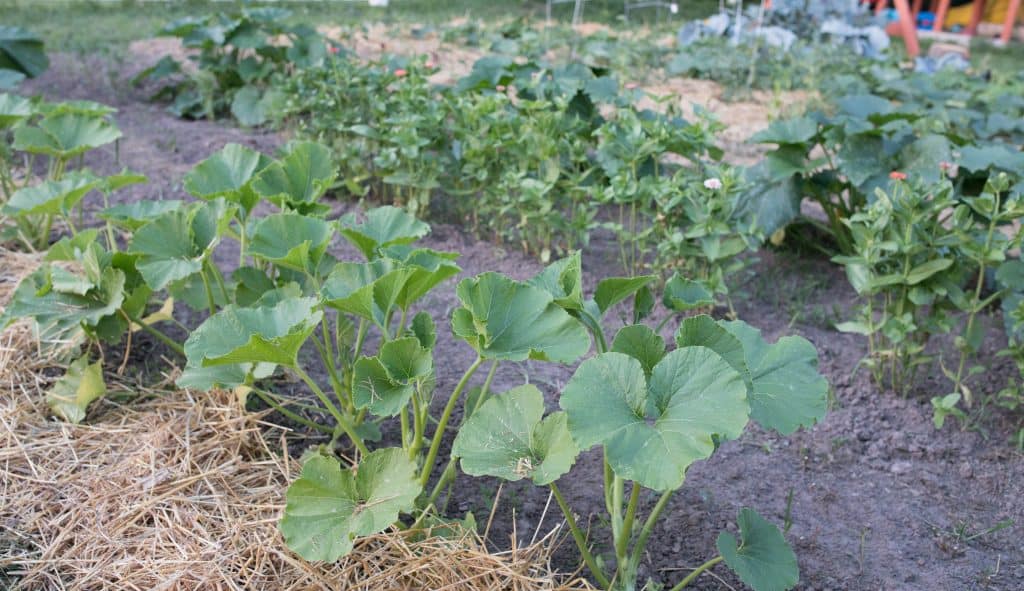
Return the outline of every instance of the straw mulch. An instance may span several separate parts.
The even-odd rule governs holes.
[[[284,546],[276,525],[284,505],[284,491],[300,467],[288,455],[271,451],[288,448],[285,431],[267,424],[263,416],[244,412],[231,392],[198,393],[135,389],[141,399],[124,406],[108,400],[95,403],[85,424],[75,426],[48,418],[42,392],[52,383],[54,371],[36,356],[30,329],[19,323],[0,335],[0,588],[35,590],[218,590],[241,589],[296,590],[390,590],[394,589],[501,590],[588,589],[580,580],[568,585],[550,569],[550,538],[531,546],[502,553],[489,553],[478,536],[468,534],[460,540],[417,539],[406,533],[388,532],[361,540],[352,555],[334,564],[309,564],[290,553]],[[12,257],[0,251],[0,307],[9,295]],[[112,391],[126,386],[107,382]]]

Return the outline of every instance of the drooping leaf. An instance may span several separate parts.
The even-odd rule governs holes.
[[[415,315],[411,324],[411,331],[419,341],[421,346],[425,349],[433,349],[436,342],[437,337],[435,324],[429,313],[421,311]]]
[[[411,243],[429,233],[430,227],[404,210],[393,206],[384,206],[366,212],[366,220],[358,224],[354,218],[342,219],[341,233],[361,251],[368,260],[378,257],[381,249],[394,245]]]
[[[737,574],[742,581],[756,591],[786,591],[795,587],[799,580],[799,569],[795,555],[777,526],[766,520],[751,508],[742,508],[737,520],[742,541],[738,546],[735,536],[728,532],[720,532],[716,542],[716,546],[725,563]]]
[[[79,288],[67,293],[54,290],[51,278],[51,267],[44,266],[24,279],[15,290],[0,320],[0,327],[4,327],[14,320],[20,318],[34,318],[37,334],[43,349],[50,350],[72,347],[78,344],[86,332],[92,332],[104,318],[115,315],[125,300],[125,275],[121,270],[106,266],[96,269],[92,288],[82,295]]]
[[[279,302],[276,306],[264,308],[243,308],[231,305],[211,316],[192,332],[184,346],[189,365],[199,367],[211,365],[264,362],[291,367],[296,367],[298,351],[322,319],[323,312],[316,309],[317,301],[313,298],[294,298]]]
[[[578,452],[566,425],[565,412],[556,412],[544,418],[544,402],[542,393],[534,386],[527,384],[490,398],[469,418],[459,432],[453,445],[453,455],[460,457],[463,471],[474,476],[493,476],[512,481],[529,478],[537,485],[547,485],[569,471],[576,459]]]
[[[781,145],[794,144],[803,144],[814,138],[818,131],[818,124],[815,120],[808,117],[800,117],[789,119],[782,119],[774,121],[765,129],[753,135],[749,140],[755,143],[772,143]]]
[[[603,445],[612,469],[621,477],[659,491],[673,490],[682,485],[687,468],[695,461],[708,458],[716,447],[716,438],[737,438],[748,421],[749,408],[746,401],[746,388],[740,375],[718,354],[705,347],[687,347],[670,352],[654,368],[648,384],[639,360],[620,353],[605,353],[582,363],[562,392],[560,404],[568,415],[568,427],[579,448],[583,451],[597,444]]]
[[[70,364],[65,375],[56,382],[46,395],[46,400],[54,414],[69,422],[77,424],[84,419],[88,405],[95,400],[105,395],[106,387],[103,377],[102,362],[89,364],[87,356],[83,356]]]
[[[455,335],[467,341],[484,358],[517,361],[532,359],[571,363],[587,352],[590,347],[590,337],[584,328],[564,310],[556,305],[551,294],[539,288],[517,282],[497,273],[485,273],[458,283],[457,294],[462,305],[453,312],[452,325]]]
[[[279,526],[289,548],[307,560],[332,562],[350,552],[355,538],[382,531],[396,521],[400,512],[411,510],[421,490],[416,474],[416,466],[409,460],[405,451],[399,448],[375,450],[365,457],[355,470],[342,470],[337,460],[319,455],[311,457],[304,464],[301,477],[288,488],[285,512]]]
[[[280,266],[303,272],[314,272],[329,243],[334,233],[334,226],[330,223],[318,218],[292,213],[277,213],[261,218],[253,227],[249,248],[249,253],[255,257],[265,260]]]
[[[268,115],[264,101],[264,93],[259,89],[253,86],[244,86],[235,92],[230,109],[233,116],[244,126],[256,126],[261,125],[267,121]]]

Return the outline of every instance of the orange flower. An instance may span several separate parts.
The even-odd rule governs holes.
[[[394,71],[394,75],[399,78],[406,76],[408,72],[404,69],[399,68]]]
[[[907,180],[907,174],[903,172],[897,171],[893,171],[889,174],[889,178],[895,180]]]
[[[332,54],[336,54],[339,52],[339,48],[336,46],[332,45],[328,47],[328,51]]]

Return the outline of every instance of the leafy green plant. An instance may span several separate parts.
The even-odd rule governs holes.
[[[0,26],[0,90],[11,89],[18,85],[23,79],[37,77],[48,68],[49,62],[44,50],[44,44],[41,38],[26,29],[15,26]]]
[[[286,24],[292,12],[278,7],[254,7],[242,6],[234,12],[212,14],[200,17],[185,17],[167,25],[159,33],[179,38],[185,48],[197,50],[197,54],[189,57],[194,63],[193,71],[168,55],[136,77],[135,82],[172,80],[158,91],[154,98],[174,99],[170,109],[180,117],[213,119],[228,112],[243,125],[262,125],[279,108],[283,97],[273,89],[273,82],[299,68],[313,67],[322,64],[327,53],[327,45],[322,36],[309,26]]]
[[[85,168],[68,169],[81,161],[85,153],[118,140],[121,133],[109,118],[115,109],[87,101],[54,104],[36,103],[8,94],[0,94],[0,134],[13,140],[4,144],[0,158],[0,236],[3,241],[16,241],[26,248],[40,250],[49,246],[54,221],[61,220],[73,234],[76,230],[73,212],[88,193],[98,191],[105,195],[124,186],[138,181],[137,176],[126,173],[101,178]],[[37,180],[31,173],[37,158],[45,161],[46,176]],[[15,168],[15,156],[19,153],[25,155],[24,168]]]
[[[1004,293],[986,294],[983,290],[988,272],[1007,259],[1007,253],[1018,238],[1002,232],[1023,214],[1018,198],[1006,195],[1009,181],[1005,174],[992,177],[982,194],[954,199],[954,188],[948,180],[933,185],[897,180],[888,193],[878,190],[875,202],[865,212],[853,215],[847,223],[855,244],[855,254],[833,258],[845,266],[848,279],[865,302],[856,320],[839,324],[838,329],[864,335],[868,338],[869,354],[865,362],[876,381],[905,393],[920,367],[933,359],[925,350],[931,336],[953,330],[957,325],[955,311],[966,315],[961,334],[954,339],[959,359],[954,370],[940,366],[953,385],[952,393],[935,399],[936,409],[946,409],[962,398],[969,407],[975,398],[964,380],[981,368],[967,368],[967,361],[978,354],[984,334],[978,316]]]
[[[685,319],[676,334],[677,348],[669,353],[660,334],[640,323],[621,328],[608,348],[599,320],[606,310],[631,295],[642,294],[652,278],[608,279],[599,284],[595,300],[582,300],[578,258],[554,264],[533,281],[552,289],[557,301],[598,337],[597,354],[581,364],[559,396],[560,411],[546,415],[542,393],[528,384],[488,399],[468,419],[455,440],[453,451],[467,474],[493,476],[509,480],[531,479],[537,485],[549,487],[563,512],[586,565],[602,588],[635,589],[638,566],[655,524],[692,463],[710,456],[722,441],[738,437],[750,419],[785,434],[819,421],[825,411],[828,385],[817,371],[814,346],[799,337],[787,337],[769,345],[757,330],[739,321],[717,322],[705,315]],[[738,517],[743,544],[725,532],[718,538],[719,553],[675,586],[683,589],[702,572],[723,561],[754,589],[787,589],[797,584],[796,560],[778,528],[747,508]],[[609,516],[614,559],[598,560],[555,481],[570,471],[578,453],[599,444],[604,452],[605,507]],[[640,498],[645,488],[661,494],[646,520],[638,517]],[[635,316],[644,316],[644,296],[635,297]],[[606,566],[612,562],[615,570],[610,577]]]

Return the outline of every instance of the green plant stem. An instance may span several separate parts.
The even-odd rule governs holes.
[[[412,399],[413,425],[413,440],[410,445],[409,452],[410,459],[414,459],[418,454],[422,446],[423,436],[426,422],[421,409],[421,405],[419,399],[419,393],[417,390]]]
[[[636,514],[640,490],[640,486],[635,480],[632,484],[632,488],[625,515],[620,532],[619,538],[615,540],[616,544],[616,552],[617,556],[624,560],[626,558],[628,542],[632,536],[632,530]]]
[[[723,560],[722,556],[717,556],[701,565],[670,590],[673,591],[679,591],[692,582],[704,572],[713,567]]]
[[[144,330],[159,340],[182,357],[186,357],[183,346],[171,338],[161,331],[144,322],[140,319],[127,313],[122,310],[122,313],[133,323],[139,326]]]
[[[466,371],[451,394],[439,420],[425,461],[420,479],[421,486],[425,487],[429,479],[433,464],[436,459],[446,427],[456,404],[462,392],[465,388],[469,380],[484,361],[482,357],[478,355],[475,361]]]
[[[207,300],[209,314],[212,316],[216,313],[216,304],[212,289],[205,268],[200,268],[200,276],[202,280]]]
[[[571,509],[562,495],[556,484],[552,481],[549,485],[554,497],[562,512],[570,529],[570,531],[585,563],[600,586],[607,589],[611,584],[604,572],[600,569],[589,548],[585,537],[578,526]]]
[[[297,364],[291,368],[300,377],[321,401],[336,420],[339,426],[349,437],[358,450],[364,455],[368,455],[369,451],[348,420],[319,387],[311,377]]]
[[[262,400],[277,412],[293,421],[318,431],[328,434],[333,434],[334,429],[305,418],[287,409],[269,393],[253,387],[252,391]]]
[[[651,534],[658,519],[671,498],[674,491],[670,490],[663,493],[648,516],[643,525],[632,553],[630,560],[631,564],[638,564]]]
[[[225,302],[230,302],[231,300],[222,275],[220,271],[208,257],[204,263],[217,284]]]
[[[616,553],[617,549],[618,541],[621,537],[623,522],[623,506],[624,482],[622,478],[617,475],[613,475],[611,496],[612,500],[612,509],[610,513],[613,538],[616,543]]]

